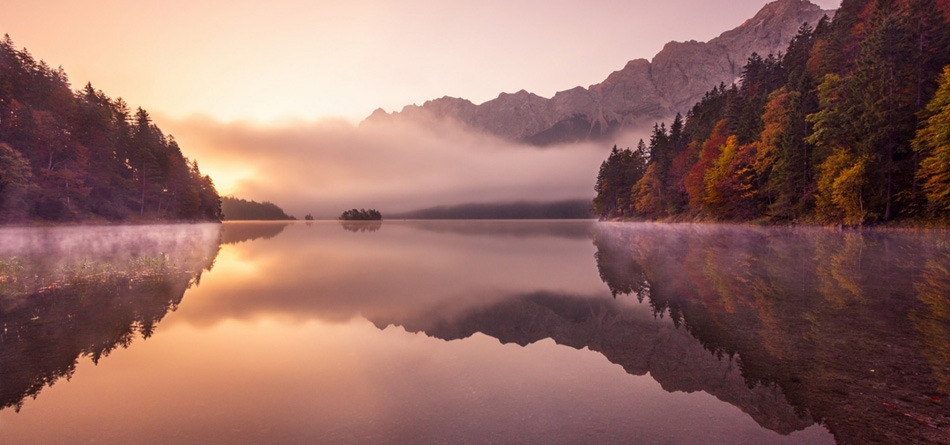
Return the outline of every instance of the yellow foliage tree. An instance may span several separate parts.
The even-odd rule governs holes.
[[[763,129],[761,133],[757,152],[755,168],[759,175],[767,174],[772,168],[779,156],[782,140],[788,125],[788,116],[792,97],[798,93],[790,93],[783,87],[769,95],[769,101],[765,106],[762,117]]]
[[[632,187],[631,194],[631,200],[634,204],[636,213],[643,216],[650,217],[661,217],[663,212],[662,205],[662,196],[663,184],[657,172],[656,163],[651,163],[648,167],[642,178]]]
[[[714,215],[721,216],[723,206],[725,205],[725,198],[721,192],[720,184],[726,181],[730,176],[732,163],[738,152],[739,147],[737,135],[729,136],[719,155],[714,162],[710,169],[705,172],[704,179],[705,192],[704,201],[704,206],[706,211]]]
[[[938,90],[932,100],[928,104],[926,110],[928,116],[918,131],[915,138],[912,142],[913,149],[922,154],[922,160],[917,175],[918,179],[923,181],[923,187],[929,203],[939,211],[950,211],[950,66],[946,66],[940,78]]]
[[[842,149],[838,149],[819,165],[817,203],[818,214],[830,222],[840,221],[848,225],[860,225],[867,219],[868,215],[862,195],[868,159],[866,155],[857,157]]]

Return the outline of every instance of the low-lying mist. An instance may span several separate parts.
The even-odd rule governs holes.
[[[540,148],[516,143],[468,130],[453,122],[436,120],[420,124],[402,121],[366,122],[357,126],[344,121],[290,122],[267,126],[244,123],[222,123],[206,118],[193,118],[182,121],[159,118],[161,126],[174,135],[188,156],[197,159],[203,172],[210,174],[222,194],[274,202],[298,219],[309,212],[318,218],[334,218],[348,208],[376,208],[385,215],[438,206],[481,203],[543,202],[591,199],[598,167],[610,151],[614,141],[591,142]],[[640,135],[625,135],[622,146],[633,146]]]

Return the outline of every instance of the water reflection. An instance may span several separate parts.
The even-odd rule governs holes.
[[[234,221],[222,225],[221,232],[221,244],[234,244],[261,239],[270,239],[275,237],[281,233],[290,223],[286,222],[272,221],[264,222],[256,221],[252,222],[238,221]]]
[[[948,442],[950,423],[947,406],[950,333],[950,285],[948,238],[945,233],[836,232],[802,229],[763,229],[708,226],[606,225],[594,237],[601,276],[615,295],[634,294],[648,302],[654,313],[679,323],[708,350],[720,356],[736,357],[747,384],[779,387],[798,412],[808,413],[828,427],[840,443]]]
[[[950,371],[950,237],[942,234],[885,233],[690,225],[606,224],[580,221],[528,222],[386,221],[386,230],[343,232],[336,221],[308,223],[244,223],[164,229],[84,234],[61,229],[35,233],[0,231],[0,258],[5,258],[0,304],[3,406],[19,406],[23,398],[75,371],[77,356],[98,358],[138,336],[150,336],[159,320],[168,338],[184,338],[168,348],[188,351],[191,343],[205,345],[194,356],[209,356],[205,368],[221,362],[227,388],[268,361],[241,362],[241,358],[287,350],[259,388],[246,386],[247,393],[267,392],[251,402],[271,400],[272,393],[308,391],[326,396],[269,403],[293,407],[273,414],[275,424],[311,409],[340,424],[321,425],[342,441],[358,442],[359,436],[339,431],[411,424],[413,433],[391,426],[402,437],[506,441],[530,424],[557,432],[556,423],[587,409],[588,416],[566,438],[627,442],[634,436],[650,441],[714,439],[737,442],[822,441],[826,426],[840,443],[901,442],[948,442],[947,394]],[[688,410],[707,413],[731,404],[768,431],[739,433],[738,422],[695,418],[682,409],[662,418],[665,425],[681,420],[696,430],[686,433],[631,421],[634,410],[641,420],[659,401],[627,386],[638,379],[647,375],[668,392],[710,395],[729,404],[691,401]],[[485,335],[511,345],[524,357],[538,358],[546,342],[569,346],[556,360],[539,362],[528,376],[488,365],[513,351],[484,341]],[[551,367],[576,371],[577,379],[563,386],[528,385],[545,380]],[[505,436],[459,421],[477,410],[479,420],[508,424]],[[623,367],[623,379],[586,380],[609,374],[589,361],[591,355]],[[225,407],[245,400],[228,388],[213,402]],[[42,260],[22,264],[30,249],[54,249]],[[393,412],[381,410],[381,396],[396,392]],[[475,396],[501,387],[491,404]],[[450,369],[443,365],[449,359],[466,363]],[[631,394],[619,403],[615,393]],[[321,366],[345,371],[316,371]]]
[[[413,229],[438,233],[473,236],[527,238],[525,237],[552,237],[579,240],[584,239],[589,239],[593,225],[591,221],[565,220],[546,220],[540,223],[536,220],[478,220],[470,221],[448,220],[419,220],[409,223]]]
[[[0,381],[0,410],[11,407],[18,411],[27,397],[35,398],[42,389],[72,375],[80,357],[89,357],[96,363],[118,347],[127,348],[136,337],[149,338],[165,315],[179,306],[186,290],[199,282],[203,271],[210,270],[218,250],[218,227],[214,225],[162,226],[43,229],[0,229]]]
[[[404,328],[446,340],[456,340],[480,333],[496,338],[503,343],[512,343],[524,346],[549,338],[559,344],[600,353],[613,363],[620,365],[629,374],[640,376],[648,374],[668,392],[688,392],[703,391],[739,408],[762,426],[781,434],[787,434],[803,429],[815,423],[808,414],[797,412],[786,400],[781,388],[773,385],[748,385],[741,375],[741,364],[737,358],[711,354],[686,331],[611,300],[595,300],[566,295],[537,293],[510,299],[483,310],[473,311],[457,318],[437,321],[430,325],[408,324]]]
[[[343,229],[350,232],[377,232],[382,226],[382,221],[377,220],[373,221],[338,221]]]

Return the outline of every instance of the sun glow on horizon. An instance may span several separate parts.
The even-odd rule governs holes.
[[[487,0],[483,2],[412,0],[401,2],[370,0],[365,2],[282,0],[265,5],[245,0],[145,3],[98,0],[72,3],[48,0],[6,4],[0,20],[0,34],[9,33],[14,42],[54,67],[63,66],[77,89],[90,82],[111,97],[123,97],[130,105],[181,119],[200,113],[225,122],[252,120],[265,123],[292,118],[311,120],[335,117],[358,123],[378,107],[390,111],[447,95],[482,103],[502,93],[524,89],[547,98],[559,91],[599,82],[633,58],[652,58],[668,41],[707,40],[737,25],[760,9],[768,0],[705,1],[684,0],[619,2],[608,0],[591,3]],[[825,7],[837,7],[837,0],[813,0]],[[83,29],[82,33],[63,34],[68,29]]]
[[[211,166],[202,172],[211,177],[216,189],[220,196],[229,196],[240,192],[242,188],[242,183],[250,180],[255,177],[255,173],[251,171],[237,171],[227,168],[219,168],[216,166]]]

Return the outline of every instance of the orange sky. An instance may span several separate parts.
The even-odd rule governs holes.
[[[598,83],[633,58],[651,58],[667,41],[708,40],[754,16],[766,0],[565,1],[561,0],[398,0],[270,0],[169,0],[162,2],[103,0],[34,0],[6,2],[0,10],[0,33],[8,33],[16,45],[53,66],[63,66],[76,90],[88,81],[108,95],[149,111],[162,130],[175,136],[187,157],[196,158],[223,194],[276,202],[295,214],[336,215],[346,207],[377,206],[394,211],[438,205],[491,200],[589,198],[596,169],[608,149],[540,157],[524,149],[503,159],[477,151],[488,142],[453,134],[439,139],[428,133],[398,141],[383,138],[406,129],[392,129],[369,135],[355,131],[354,125],[380,106],[388,111],[446,95],[467,98],[477,104],[520,88],[548,97],[561,90]],[[568,174],[517,177],[517,166],[577,166]],[[438,158],[462,164],[405,166],[391,159],[427,160]],[[468,152],[441,153],[442,148],[462,138]],[[425,193],[435,188],[455,192],[451,199]],[[837,7],[839,0],[811,0],[826,9]]]
[[[765,0],[564,1],[462,0],[277,0],[266,2],[243,0],[171,0],[160,2],[105,0],[74,1],[34,0],[6,2],[0,15],[0,32],[9,33],[16,44],[54,66],[63,65],[77,89],[89,81],[112,97],[123,97],[128,103],[179,119],[200,113],[219,120],[342,117],[357,122],[378,107],[391,110],[445,95],[465,97],[477,103],[523,88],[547,97],[557,91],[598,82],[633,58],[650,58],[669,40],[707,40],[742,23],[764,5]],[[824,8],[837,7],[838,0],[815,0]]]

